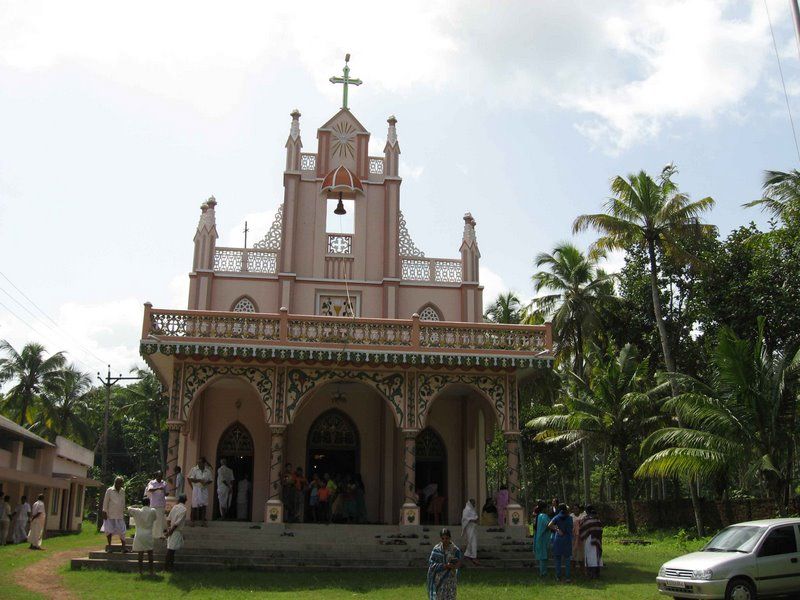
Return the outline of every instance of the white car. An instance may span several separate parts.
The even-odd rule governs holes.
[[[701,551],[688,554],[669,561],[660,568],[657,580],[659,593],[677,598],[696,598],[730,600],[752,600],[768,596],[800,593],[800,518],[786,518],[744,522],[727,527],[715,536]]]

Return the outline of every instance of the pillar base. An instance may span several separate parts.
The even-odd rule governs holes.
[[[283,516],[283,504],[280,500],[273,499],[266,501],[264,516],[264,523],[268,525],[273,524],[283,524],[284,521]]]
[[[405,503],[401,509],[400,516],[400,526],[416,526],[420,525],[420,507],[413,503]]]
[[[525,517],[525,509],[520,505],[515,503],[507,505],[506,514],[507,526],[512,527],[527,526],[527,521]]]

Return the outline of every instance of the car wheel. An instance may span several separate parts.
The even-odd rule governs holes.
[[[728,600],[756,600],[756,592],[755,588],[751,582],[742,578],[738,578],[731,581],[728,585],[725,598]]]

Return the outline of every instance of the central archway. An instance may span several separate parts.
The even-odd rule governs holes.
[[[447,523],[447,506],[446,502],[447,490],[447,454],[445,444],[441,437],[434,429],[427,427],[416,436],[416,455],[415,482],[417,490],[424,490],[432,484],[436,485],[436,497],[421,498],[424,502],[422,509],[422,523],[430,523],[432,514],[428,509],[434,510],[430,502],[440,502],[440,523]],[[436,499],[437,495],[440,499]]]
[[[322,476],[327,473],[331,476],[340,475],[351,476],[359,472],[360,452],[360,439],[358,430],[354,422],[343,412],[337,409],[329,409],[316,418],[309,429],[307,440],[307,449],[306,472],[310,476],[316,473]]]
[[[216,468],[218,468],[222,457],[226,460],[227,465],[232,469],[236,481],[230,502],[229,515],[234,516],[239,520],[250,520],[252,503],[254,464],[254,446],[253,439],[248,429],[241,423],[237,421],[228,427],[221,436],[217,447]],[[250,485],[243,503],[238,496],[238,485],[246,475]],[[214,502],[214,514],[219,516],[219,500],[215,493]]]

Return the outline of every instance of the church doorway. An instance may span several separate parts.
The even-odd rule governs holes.
[[[434,523],[442,524],[447,522],[447,487],[446,470],[447,460],[445,444],[442,439],[434,429],[429,427],[422,430],[416,437],[416,488],[421,491],[420,497],[422,522],[427,524]],[[431,493],[435,484],[436,494]],[[428,496],[424,498],[424,492],[428,492]]]
[[[359,472],[360,445],[358,431],[352,420],[344,413],[337,409],[330,409],[316,418],[309,430],[307,442],[307,474],[310,478],[315,472],[321,477],[327,473],[332,477],[339,477],[346,478]]]
[[[225,459],[227,464],[232,470],[236,481],[228,510],[228,519],[251,520],[253,471],[254,459],[254,445],[252,436],[242,423],[236,422],[226,429],[221,436],[217,450],[217,457],[215,468],[219,467],[221,459]],[[240,502],[238,491],[240,484],[245,475],[250,483],[244,502]],[[219,500],[215,493],[214,502],[214,515],[219,516]]]

